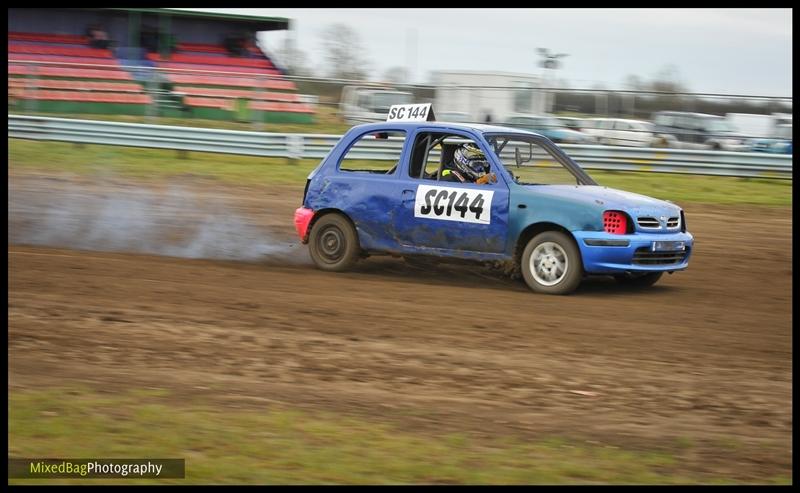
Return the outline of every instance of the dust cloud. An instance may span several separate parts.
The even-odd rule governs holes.
[[[132,186],[129,182],[121,186],[102,180],[83,182],[43,178],[37,183],[26,182],[17,187],[11,182],[9,186],[9,243],[71,248],[85,250],[140,253],[188,258],[257,261],[304,262],[308,260],[305,250],[296,239],[287,234],[278,234],[259,223],[270,211],[244,211],[229,197],[201,192],[185,185],[176,184],[160,187]],[[286,223],[291,224],[291,217],[286,217]]]

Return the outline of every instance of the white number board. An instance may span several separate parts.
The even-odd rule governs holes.
[[[434,121],[433,111],[431,107],[431,103],[425,104],[415,104],[395,105],[391,106],[387,115],[387,122],[392,121]]]
[[[491,218],[491,210],[493,191],[489,191],[451,187],[419,185],[416,192],[414,214],[415,218],[424,218],[482,224],[490,224]]]

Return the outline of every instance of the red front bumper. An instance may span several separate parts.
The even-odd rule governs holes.
[[[314,215],[314,211],[308,208],[302,207],[295,210],[294,221],[297,232],[303,244],[307,243],[308,239],[308,227]]]

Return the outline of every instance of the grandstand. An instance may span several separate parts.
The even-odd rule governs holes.
[[[284,71],[274,64],[268,52],[255,44],[255,32],[288,28],[288,19],[179,11],[171,9],[18,9],[9,9],[8,56],[9,109],[33,110],[42,112],[120,114],[173,116],[227,120],[281,122],[313,122],[314,109],[302,101],[293,82],[286,79]],[[99,48],[90,36],[95,36],[97,29],[108,35],[107,46]]]

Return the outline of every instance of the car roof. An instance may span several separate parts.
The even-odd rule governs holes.
[[[631,119],[621,118],[599,117],[595,118],[591,118],[587,120],[608,121],[618,121],[627,122],[646,123],[650,123],[649,121],[643,120]]]
[[[708,114],[693,112],[688,112],[674,111],[671,110],[667,111],[660,111],[655,114],[660,114],[678,116],[703,117],[706,118],[725,118],[718,115]]]
[[[552,115],[533,114],[517,113],[509,116],[509,120],[511,118],[559,118]]]
[[[355,126],[350,130],[357,129],[360,131],[380,131],[389,128],[410,131],[414,130],[420,127],[428,127],[439,128],[446,130],[476,131],[482,133],[511,133],[528,134],[541,136],[541,134],[517,128],[504,126],[476,123],[432,121],[423,121],[421,122],[388,122],[366,123]]]
[[[628,119],[624,119],[621,118],[617,119],[613,119],[614,121],[618,121],[630,123],[637,123],[647,124],[652,123],[644,120]]]

